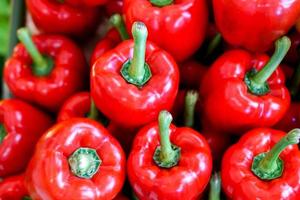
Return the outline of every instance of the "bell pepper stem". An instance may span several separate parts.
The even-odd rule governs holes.
[[[131,65],[129,69],[129,74],[131,77],[140,81],[143,79],[145,72],[144,66],[145,64],[145,60],[146,44],[148,32],[146,27],[143,23],[139,22],[135,22],[133,25],[132,29],[132,33],[134,40],[134,49],[132,61]]]
[[[275,42],[275,51],[273,55],[270,59],[268,63],[257,73],[250,79],[254,82],[259,85],[260,84],[264,84],[277,68],[281,62],[284,58],[288,51],[291,45],[291,41],[290,40],[287,36],[283,36]]]
[[[173,2],[173,0],[150,0],[151,4],[158,7],[163,7],[169,5],[171,5]]]
[[[120,35],[122,40],[126,40],[129,39],[129,36],[126,30],[125,24],[123,19],[121,15],[119,14],[115,14],[110,17],[110,23],[116,28]]]
[[[81,178],[88,179],[92,178],[98,171],[102,161],[101,160],[95,149],[90,148],[86,148],[80,147],[74,151],[72,155],[68,158],[68,162],[72,173],[76,176]]]
[[[90,110],[87,117],[91,119],[96,120],[98,119],[99,113],[95,104],[93,100],[91,100]]]
[[[174,166],[179,162],[180,154],[180,148],[172,144],[171,145],[170,136],[170,126],[172,121],[172,117],[170,113],[164,110],[159,113],[158,120],[159,131],[160,141],[160,146],[157,147],[154,154],[153,158],[157,165],[164,168],[170,168]]]
[[[198,101],[199,95],[197,91],[191,90],[192,91],[188,91],[185,98],[185,105],[184,118],[184,122],[185,126],[189,127],[193,127],[194,125],[194,121],[195,109],[197,101]]]
[[[41,76],[48,75],[50,72],[53,66],[52,59],[45,57],[43,57],[41,53],[38,50],[32,39],[32,38],[27,28],[19,28],[17,32],[18,39],[20,40],[25,47],[27,51],[30,55],[33,61],[33,72],[37,75]]]
[[[209,198],[207,199],[212,200],[220,200],[221,186],[221,182],[220,173],[215,172],[212,176],[210,180],[210,183]]]
[[[293,129],[277,143],[275,144],[269,152],[263,153],[256,156],[253,161],[252,166],[252,171],[260,178],[266,180],[271,180],[281,176],[282,174],[283,169],[283,165],[282,160],[278,157],[281,153],[287,146],[295,144],[298,144],[300,139],[300,129]]]
[[[215,36],[210,42],[208,46],[206,54],[204,58],[209,58],[219,45],[221,43],[222,39],[222,37],[220,33],[217,33]]]
[[[4,139],[7,134],[7,133],[3,124],[0,124],[0,145],[2,143]]]

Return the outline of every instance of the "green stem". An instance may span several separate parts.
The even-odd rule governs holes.
[[[300,135],[300,129],[294,129],[291,131],[277,143],[273,147],[269,152],[263,153],[256,156],[253,161],[252,166],[252,171],[260,178],[266,180],[271,180],[281,176],[282,175],[283,167],[283,162],[279,157],[279,156],[284,149],[289,145],[297,144],[299,143]]]
[[[134,41],[134,43],[133,58],[128,60],[126,63],[124,63],[121,69],[121,73],[123,77],[126,81],[139,87],[142,87],[151,77],[151,72],[149,67],[147,63],[145,63],[146,42],[148,33],[147,28],[144,23],[140,22],[135,22],[132,27],[132,33]]]
[[[159,7],[163,7],[169,5],[171,5],[173,2],[173,0],[150,0],[151,4],[153,4],[155,6]]]
[[[33,61],[33,66],[32,64],[33,70],[33,71],[36,75],[41,76],[48,75],[52,69],[53,65],[52,60],[46,57],[43,57],[41,53],[39,52],[32,39],[30,34],[26,28],[21,28],[17,30],[17,35],[19,39],[25,47],[27,51],[30,55]]]
[[[89,148],[85,148],[81,147],[83,148],[79,148],[68,158],[68,162],[71,170],[74,175],[81,178],[88,179],[92,178],[98,171],[102,161],[101,160],[95,149]]]
[[[18,28],[22,27],[25,23],[25,9],[26,11],[25,1],[21,0],[12,0],[11,3],[11,10],[10,23],[9,38],[9,42],[8,55],[6,56],[11,56],[14,48],[18,42],[17,36],[16,33]],[[11,95],[9,90],[3,79],[2,84],[2,98],[5,99],[11,98]],[[1,70],[3,71],[3,67]]]
[[[194,121],[195,109],[197,101],[198,101],[199,95],[197,91],[191,90],[192,91],[188,91],[185,98],[185,107],[184,118],[184,122],[185,126],[189,127],[193,127],[194,125]]]
[[[146,27],[143,23],[139,22],[135,22],[133,25],[132,29],[132,33],[134,40],[134,50],[133,55],[132,62],[129,69],[129,74],[132,78],[137,80],[140,81],[143,79],[145,72],[144,66],[145,64],[145,60],[146,44],[148,32]]]
[[[210,180],[210,185],[209,196],[209,200],[220,200],[221,186],[221,181],[220,174],[216,172],[212,175],[212,176]]]
[[[4,139],[7,134],[6,130],[3,124],[0,124],[0,145],[2,143]]]
[[[257,73],[250,79],[253,81],[257,84],[264,84],[277,68],[281,62],[284,58],[288,51],[291,45],[291,43],[290,39],[286,36],[282,37],[275,42],[275,51],[273,55],[270,59],[268,63]]]
[[[27,196],[25,196],[21,199],[24,200],[32,200],[31,197]]]
[[[89,118],[95,120],[97,120],[99,116],[99,112],[93,100],[91,98],[91,103],[90,110],[87,116]]]
[[[119,14],[116,14],[112,15],[110,19],[110,23],[117,29],[123,41],[124,40],[125,40],[129,39],[129,35],[128,35],[124,21],[121,15]]]
[[[180,148],[175,146],[171,144],[170,137],[170,126],[172,121],[172,117],[170,113],[167,111],[161,111],[158,118],[159,128],[160,142],[160,146],[156,148],[153,158],[157,165],[164,168],[170,168],[174,166],[179,162],[180,154]]]
[[[210,42],[208,46],[208,48],[206,54],[204,58],[209,58],[213,52],[214,52],[221,42],[222,40],[222,35],[219,33],[218,32],[215,36]]]

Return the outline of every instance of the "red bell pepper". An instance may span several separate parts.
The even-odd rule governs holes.
[[[275,40],[288,32],[289,30],[295,23],[300,14],[300,1],[294,0],[289,1],[283,0],[246,1],[242,0],[213,0],[214,14],[217,27],[226,41],[232,45],[245,48],[255,52],[264,52],[270,48]]]
[[[189,89],[198,89],[203,78],[208,68],[200,63],[193,60],[191,60],[182,64],[182,66],[180,66],[180,79],[181,85]]]
[[[0,177],[3,177],[17,173],[25,169],[34,151],[35,145],[41,135],[50,127],[52,123],[50,117],[28,104],[22,101],[18,100],[2,100],[0,103]]]
[[[20,29],[18,32],[18,36],[23,44],[18,44],[15,48],[12,57],[6,62],[4,70],[4,79],[9,88],[14,96],[25,100],[43,107],[55,113],[66,99],[75,92],[81,90],[83,87],[87,73],[87,69],[84,56],[80,49],[71,41],[65,37],[56,35],[42,35],[34,36],[32,41],[30,36],[26,29]]]
[[[161,49],[151,42],[146,42],[147,34],[147,29],[143,23],[138,22],[133,25],[133,32],[134,40],[128,40],[123,42],[115,48],[99,58],[93,66],[91,74],[91,94],[98,109],[111,120],[124,127],[135,127],[144,125],[156,119],[161,109],[170,109],[176,97],[179,83],[179,75],[177,65],[173,59],[168,53]],[[130,117],[127,116],[130,112]]]
[[[254,127],[269,127],[275,125],[283,116],[289,107],[290,101],[290,95],[285,85],[285,79],[283,73],[278,66],[284,57],[288,50],[290,45],[290,41],[287,37],[283,37],[276,42],[276,49],[274,54],[270,59],[265,55],[256,55],[254,56],[247,52],[242,50],[235,50],[229,51],[216,60],[203,79],[200,92],[203,102],[203,119],[207,122],[208,126],[213,127],[217,131],[236,133],[241,133]]]
[[[289,108],[284,116],[274,127],[275,128],[279,130],[285,131],[286,132],[295,128],[296,128],[300,127],[300,103],[298,102],[292,102]]]
[[[65,2],[61,3],[60,0],[26,0],[27,7],[37,28],[47,33],[52,33],[65,34],[77,36],[82,36],[87,34],[91,32],[96,26],[99,16],[99,11],[97,7],[91,7],[79,6],[75,7]]]
[[[20,175],[13,176],[5,178],[4,180],[0,181],[0,199],[3,200],[21,200],[21,199],[25,200],[28,196],[28,192],[25,186],[25,182],[24,184],[25,179],[24,174],[20,174]]]
[[[114,14],[110,19],[110,21],[114,28],[109,30],[105,37],[98,42],[92,54],[90,61],[90,66],[92,67],[96,60],[105,53],[110,50],[114,48],[120,43],[124,40],[130,39],[129,38],[128,33],[127,33],[124,22],[120,14]]]
[[[106,3],[105,8],[106,12],[108,15],[109,16],[110,16],[117,13],[123,13],[123,9],[124,1],[122,0],[110,0]]]
[[[266,128],[262,128],[258,129],[254,129],[244,134],[238,142],[227,150],[223,158],[221,174],[223,190],[229,199],[258,199],[262,200],[277,199],[284,199],[295,200],[299,199],[300,191],[300,152],[297,145],[291,145],[299,143],[300,135],[300,129],[295,129],[286,134],[284,132]]]
[[[212,168],[212,160],[209,147],[204,137],[194,130],[187,127],[178,128],[171,124],[172,116],[166,111],[161,111],[158,118],[158,122],[151,123],[140,130],[134,140],[133,146],[127,162],[127,172],[130,183],[137,197],[144,200],[149,199],[171,200],[182,199],[197,199],[204,190],[209,181]]]
[[[108,132],[103,126],[93,120],[81,118],[76,118],[61,122],[52,127],[38,142],[35,153],[30,163],[26,172],[26,185],[30,195],[34,199],[55,199],[59,200],[67,198],[72,199],[113,199],[120,191],[123,185],[125,178],[125,155],[119,144]]]
[[[207,24],[208,24],[208,13],[205,0],[184,0],[180,1],[166,0],[124,0],[124,9],[123,9],[128,32],[130,30],[134,22],[139,21],[144,22],[149,30],[149,39],[173,55],[177,61],[183,61],[193,55],[201,45],[205,37]]]

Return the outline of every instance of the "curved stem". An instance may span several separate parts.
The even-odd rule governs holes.
[[[155,5],[153,6],[163,7],[169,5],[171,5],[173,2],[173,0],[150,0],[151,4]]]
[[[83,148],[78,148],[68,159],[69,165],[72,172],[75,176],[82,178],[89,179],[93,177],[98,171],[102,161],[101,160],[95,149],[89,148],[85,148],[81,147]]]
[[[3,124],[0,124],[0,145],[2,143],[4,139],[7,134],[7,133]]]
[[[129,76],[139,81],[143,80],[145,72],[145,67],[144,69],[145,61],[146,44],[148,33],[146,26],[141,22],[135,22],[132,27],[132,33],[134,40],[134,49],[132,61],[129,70]]]
[[[98,119],[99,113],[97,108],[92,98],[91,97],[91,101],[90,110],[87,116],[87,117],[91,119],[96,120]]]
[[[123,41],[124,40],[125,40],[129,39],[129,35],[128,35],[124,21],[121,15],[119,14],[116,14],[112,15],[110,19],[110,23],[117,29]]]
[[[282,37],[276,41],[275,46],[275,51],[273,55],[270,59],[268,63],[257,73],[251,78],[251,81],[255,82],[257,85],[261,85],[264,84],[273,73],[284,58],[288,51],[291,45],[291,41],[290,40],[287,36],[284,36]]]
[[[267,171],[271,170],[276,167],[276,161],[279,157],[280,153],[289,145],[296,144],[299,142],[300,136],[300,129],[295,129],[291,131],[276,144],[275,145],[266,155],[261,161],[259,164],[259,167],[265,171]]]
[[[283,164],[279,156],[284,149],[289,145],[295,144],[299,143],[300,137],[300,129],[294,129],[291,131],[277,143],[275,144],[269,152],[263,153],[256,156],[253,161],[252,166],[252,170],[259,178],[264,179],[271,180],[275,178],[280,177],[282,174],[283,168]]]
[[[184,125],[188,127],[193,127],[194,123],[195,107],[199,97],[199,95],[197,91],[191,90],[192,91],[188,91],[185,98],[185,103],[184,120]]]
[[[34,71],[36,75],[42,75],[40,76],[46,75],[51,71],[52,67],[52,65],[51,60],[44,57],[42,55],[38,50],[31,37],[31,36],[28,31],[27,28],[21,28],[17,30],[17,35],[19,39],[25,47],[27,51],[30,55],[33,61],[33,71]]]
[[[210,55],[211,57],[211,55],[216,49],[218,47],[222,40],[222,35],[219,33],[218,32],[215,36],[210,42],[208,46],[208,48],[206,54],[204,58],[209,58]]]
[[[210,185],[209,196],[209,200],[220,200],[221,186],[221,181],[220,174],[216,172],[212,175],[212,176],[210,180]]]

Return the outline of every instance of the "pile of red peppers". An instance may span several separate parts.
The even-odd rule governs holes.
[[[149,200],[219,200],[223,199],[242,200],[300,200],[300,151],[298,145],[300,141],[300,0],[266,0],[262,1],[226,0],[26,0],[27,26],[23,26],[10,36],[11,40],[19,40],[3,66],[2,78],[10,93],[10,97],[3,96],[0,102],[0,200],[126,200],[130,199]]]

